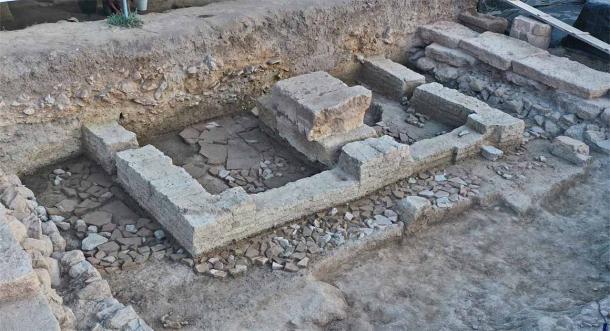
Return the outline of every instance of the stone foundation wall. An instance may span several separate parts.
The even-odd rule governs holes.
[[[410,56],[409,62],[444,85],[458,90],[465,95],[473,96],[493,107],[524,120],[526,125],[526,139],[547,138],[551,139],[559,135],[565,135],[578,140],[583,140],[596,152],[610,153],[610,139],[608,127],[610,126],[610,74],[594,70],[582,64],[550,54],[546,51],[516,39],[488,32],[474,36],[461,25],[450,22],[440,22],[429,26],[423,26],[418,34],[429,44],[424,47],[416,47],[409,50]]]
[[[381,54],[398,61],[404,60],[404,49],[419,44],[413,36],[418,26],[440,20],[454,20],[460,11],[475,7],[475,0],[402,1],[396,0],[363,1],[351,0],[258,1],[240,0],[146,15],[142,29],[128,29],[111,28],[104,21],[96,22],[41,24],[21,31],[0,32],[0,166],[11,172],[23,173],[80,151],[80,128],[84,123],[116,120],[145,139],[152,134],[180,128],[187,124],[230,112],[250,109],[254,99],[266,91],[276,80],[315,70],[330,70],[336,77],[347,74],[357,67],[356,54],[368,55]]]

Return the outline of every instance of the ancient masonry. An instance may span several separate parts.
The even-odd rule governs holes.
[[[492,162],[526,140],[539,137],[552,139],[549,152],[576,165],[584,165],[590,161],[589,150],[610,154],[608,131],[610,124],[610,75],[547,52],[550,29],[545,25],[523,17],[516,19],[509,36],[502,34],[508,27],[505,20],[474,13],[462,13],[459,18],[465,25],[443,21],[420,27],[417,35],[424,43],[408,51],[410,63],[428,77],[383,57],[356,57],[360,62],[359,85],[351,86],[321,70],[278,81],[267,94],[259,97],[253,110],[263,131],[327,170],[272,189],[250,192],[239,185],[216,193],[209,192],[184,168],[174,164],[171,158],[152,145],[140,147],[136,135],[114,122],[83,125],[81,138],[85,152],[109,174],[115,174],[119,183],[136,202],[160,223],[152,230],[167,232],[194,257],[291,221],[359,198],[423,171],[451,164],[479,154]],[[70,224],[38,203],[32,191],[25,187],[17,176],[0,172],[0,320],[3,329],[68,330],[77,328],[76,312],[93,323],[93,330],[152,330],[130,306],[120,303],[114,298],[107,282],[85,256],[109,240],[103,235],[112,215],[99,211],[94,212],[104,220],[100,234],[90,232],[81,244],[83,249],[66,251],[66,241],[58,229]],[[402,196],[394,211],[386,209],[383,217],[376,215],[373,227],[386,228],[390,231],[406,231],[410,221],[416,220],[433,207],[442,208],[452,205],[448,196],[423,191],[417,196]],[[273,269],[295,270],[307,264],[306,256],[296,265],[271,262]],[[428,120],[441,129],[412,136],[406,131],[425,128]],[[73,309],[68,308],[58,290],[67,283],[73,291],[66,299]],[[74,224],[85,232],[89,223],[79,219]],[[366,116],[379,111],[373,125],[365,120]],[[251,256],[262,264],[269,262],[257,252]],[[70,176],[58,168],[55,180]],[[139,242],[143,239],[135,235],[131,239]],[[210,267],[204,261],[202,270]],[[203,144],[202,150],[213,147]],[[64,206],[73,210],[79,206]]]
[[[376,137],[373,129],[363,124],[364,114],[371,104],[371,92],[360,86],[349,87],[340,81],[323,72],[316,72],[281,81],[272,90],[270,97],[263,97],[258,106],[258,113],[269,130],[285,140],[310,159],[333,165],[332,169],[262,193],[248,194],[239,186],[216,195],[210,194],[182,168],[172,164],[171,159],[151,145],[116,153],[116,166],[118,178],[127,192],[149,212],[194,256],[316,211],[358,198],[422,170],[448,164],[479,153],[482,146],[493,145],[502,148],[511,148],[520,144],[524,126],[523,121],[488,106],[484,103],[436,83],[424,84],[421,76],[398,64],[387,60],[367,60],[367,75],[378,75],[387,79],[368,77],[367,82],[387,81],[381,89],[391,87],[393,96],[412,94],[411,104],[415,111],[457,127],[452,131],[434,138],[421,140],[410,146],[398,142],[389,136]],[[106,141],[103,136],[97,141]]]

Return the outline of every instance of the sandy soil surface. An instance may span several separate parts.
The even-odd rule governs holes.
[[[519,218],[499,208],[472,211],[455,221],[437,226],[405,240],[404,244],[392,246],[373,252],[323,279],[336,286],[344,293],[349,306],[348,319],[333,324],[331,329],[488,330],[538,330],[550,318],[573,317],[591,301],[605,298],[609,292],[609,260],[608,253],[610,214],[610,180],[608,165],[592,173],[587,181],[554,199],[530,219]],[[582,329],[574,323],[574,329]]]
[[[500,206],[470,211],[460,217],[434,226],[403,241],[365,254],[316,279],[302,271],[295,274],[256,268],[241,278],[218,280],[196,274],[186,266],[166,260],[147,264],[136,269],[107,276],[118,300],[132,305],[151,326],[158,329],[177,321],[187,322],[186,330],[213,329],[297,329],[360,330],[397,329],[422,330],[582,330],[581,311],[589,306],[589,323],[597,323],[601,320],[592,308],[596,300],[607,299],[610,281],[608,247],[609,238],[610,184],[608,162],[602,168],[593,171],[586,181],[550,200],[531,217],[520,218]]]

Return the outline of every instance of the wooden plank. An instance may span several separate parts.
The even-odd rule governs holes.
[[[610,55],[610,45],[592,36],[588,32],[584,32],[549,15],[519,0],[504,0],[508,3],[527,12],[533,16],[559,29],[564,31],[570,35],[602,51]]]

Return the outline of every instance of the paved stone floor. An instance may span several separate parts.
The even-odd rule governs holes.
[[[304,161],[304,157],[262,132],[258,125],[258,119],[250,114],[239,114],[219,118],[190,126],[178,133],[172,133],[153,138],[150,143],[172,158],[175,164],[184,167],[187,172],[201,183],[206,190],[213,194],[217,194],[231,187],[242,186],[249,193],[256,193],[282,186],[290,182],[313,175],[319,171],[320,167]]]

